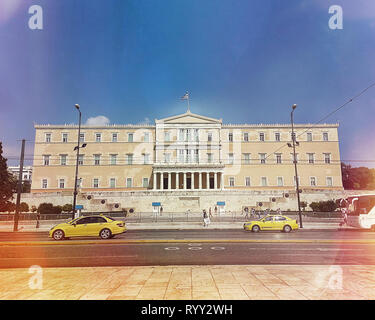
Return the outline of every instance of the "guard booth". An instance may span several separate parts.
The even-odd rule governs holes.
[[[81,216],[81,212],[83,209],[84,208],[83,205],[76,205],[75,209],[76,209],[74,218],[77,218]]]
[[[161,213],[161,203],[159,202],[152,202],[153,213],[154,217],[156,217],[160,215]]]
[[[219,201],[217,202],[218,214],[221,215],[225,214],[225,201]]]

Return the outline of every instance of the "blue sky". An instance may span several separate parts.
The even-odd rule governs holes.
[[[84,122],[90,117],[105,116],[113,123],[139,123],[186,112],[186,104],[179,100],[187,89],[191,94],[191,112],[224,119],[224,123],[288,123],[290,119],[290,106],[296,102],[295,121],[299,123],[314,123],[369,85],[375,82],[375,2],[371,0],[291,0],[287,1],[275,0],[106,0],[1,0],[0,5],[0,136],[6,157],[19,156],[20,138],[29,139],[27,154],[33,154],[34,124],[51,123],[57,124],[78,122],[74,103],[81,104]],[[375,140],[372,135],[375,112],[375,87],[325,121],[340,122],[339,134],[342,159],[375,159]],[[43,8],[43,30],[32,30],[28,27],[29,7],[36,4]],[[327,9],[332,5],[341,5],[343,9],[343,30],[332,30],[327,26],[331,16]]]

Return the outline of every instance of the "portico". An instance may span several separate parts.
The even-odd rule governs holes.
[[[205,190],[223,190],[224,184],[223,166],[214,166],[198,168],[178,166],[174,167],[170,166],[154,166],[153,171],[153,190],[167,191],[170,190],[182,190],[196,191]]]

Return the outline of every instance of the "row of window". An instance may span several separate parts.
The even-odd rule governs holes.
[[[317,183],[317,178],[315,177],[309,177],[309,186],[314,187],[318,186]],[[268,178],[264,176],[265,177],[261,177],[260,182],[260,186],[264,187],[269,186],[268,182]],[[282,177],[277,177],[276,182],[276,186],[280,187],[284,186],[284,178]],[[333,177],[326,177],[326,186],[328,187],[332,187],[333,185]],[[231,187],[235,187],[235,178],[233,177],[229,177],[229,186]],[[250,177],[245,177],[245,186],[248,187],[252,186]],[[296,184],[296,178],[294,175],[294,187]],[[300,184],[300,177],[298,177],[299,186]]]
[[[128,188],[132,188],[133,186],[133,178],[130,177],[125,179],[125,187]],[[117,186],[117,180],[119,179],[114,178],[110,178],[109,181],[109,188],[116,188]],[[64,179],[58,179],[58,188],[61,189],[65,189],[66,187],[66,180]],[[99,188],[100,186],[100,180],[99,178],[95,178],[93,179],[92,180],[92,188]],[[147,188],[149,187],[149,178],[143,178],[142,181],[142,187]],[[48,187],[48,179],[42,179],[42,181],[41,185],[42,189],[47,189]],[[78,189],[80,187],[82,183],[82,179],[78,179],[77,184]]]
[[[179,129],[178,141],[199,141],[199,134],[198,129]],[[102,133],[94,133],[94,142],[102,142]],[[172,141],[171,139],[171,135],[169,131],[164,131],[164,141],[168,142]],[[244,132],[242,136],[242,141],[246,142],[250,142],[250,137],[248,132]],[[144,132],[143,137],[143,142],[150,142],[150,132]],[[111,142],[118,142],[119,133],[111,133]],[[68,133],[61,133],[61,142],[66,143],[68,142]],[[127,142],[134,142],[134,133],[127,133]],[[312,132],[306,132],[306,141],[313,141],[313,137]],[[45,142],[50,143],[51,141],[52,133],[45,133]],[[274,135],[274,141],[281,141],[281,133],[277,131]],[[266,141],[266,136],[264,132],[259,132],[259,141]],[[322,141],[329,141],[328,136],[328,132],[322,132]],[[212,132],[207,132],[207,141],[212,143]],[[232,131],[228,135],[228,141],[233,143],[234,139]],[[85,133],[80,133],[80,142],[85,142]],[[292,140],[293,136],[292,133],[290,133]],[[295,133],[294,136],[295,139]]]
[[[129,177],[125,179],[125,188],[133,188],[133,178]],[[109,188],[116,188],[117,186],[118,179],[114,178],[109,178]],[[95,177],[92,181],[92,188],[100,188],[100,179]],[[309,183],[312,188],[318,186],[316,177],[309,177]],[[267,177],[260,177],[260,186],[265,187],[269,185]],[[284,177],[276,177],[276,183],[279,188],[284,186]],[[66,183],[65,179],[58,179],[58,188],[62,189],[66,188]],[[333,177],[326,176],[326,187],[333,187]],[[142,178],[142,188],[149,188],[149,178]],[[235,181],[235,177],[229,177],[229,187],[236,187]],[[250,177],[245,177],[245,187],[251,187],[252,185]],[[48,179],[42,179],[42,189],[48,189]],[[82,183],[82,179],[77,180],[77,187],[80,187]],[[294,175],[294,184],[295,186],[296,180]],[[300,176],[298,180],[300,181]]]
[[[199,163],[199,150],[179,150],[178,159],[178,163]],[[243,158],[239,160],[241,164],[250,164],[254,163],[267,164],[267,153],[259,153],[259,159],[251,159],[251,153],[243,153]],[[102,165],[102,154],[94,154],[90,160],[91,164],[96,165]],[[140,161],[137,159],[137,164],[151,164],[150,154],[142,154]],[[109,165],[117,165],[119,158],[118,154],[109,154]],[[229,153],[227,158],[224,162],[228,164],[237,164],[233,153]],[[307,153],[307,163],[312,164],[316,163],[315,153]],[[125,160],[127,165],[134,165],[134,154],[127,154]],[[323,153],[324,164],[331,164],[331,153]],[[277,164],[282,164],[284,160],[281,153],[276,153],[274,159]],[[60,165],[67,165],[68,155],[66,154],[60,154]],[[50,165],[51,161],[51,155],[43,155],[43,165],[46,166]],[[171,153],[163,153],[163,163],[171,163]],[[80,154],[78,160],[78,165],[85,165],[84,154]],[[207,153],[207,163],[214,163],[214,158],[212,153]],[[296,154],[295,159],[291,153],[291,161],[295,160],[297,163],[299,160],[299,154]],[[254,160],[258,162],[250,162]]]

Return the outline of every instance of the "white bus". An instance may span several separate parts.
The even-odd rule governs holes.
[[[375,195],[358,195],[356,196],[350,196],[345,199],[341,199],[340,204],[341,209],[346,218],[346,222],[348,226],[359,228],[368,229],[375,231]]]

